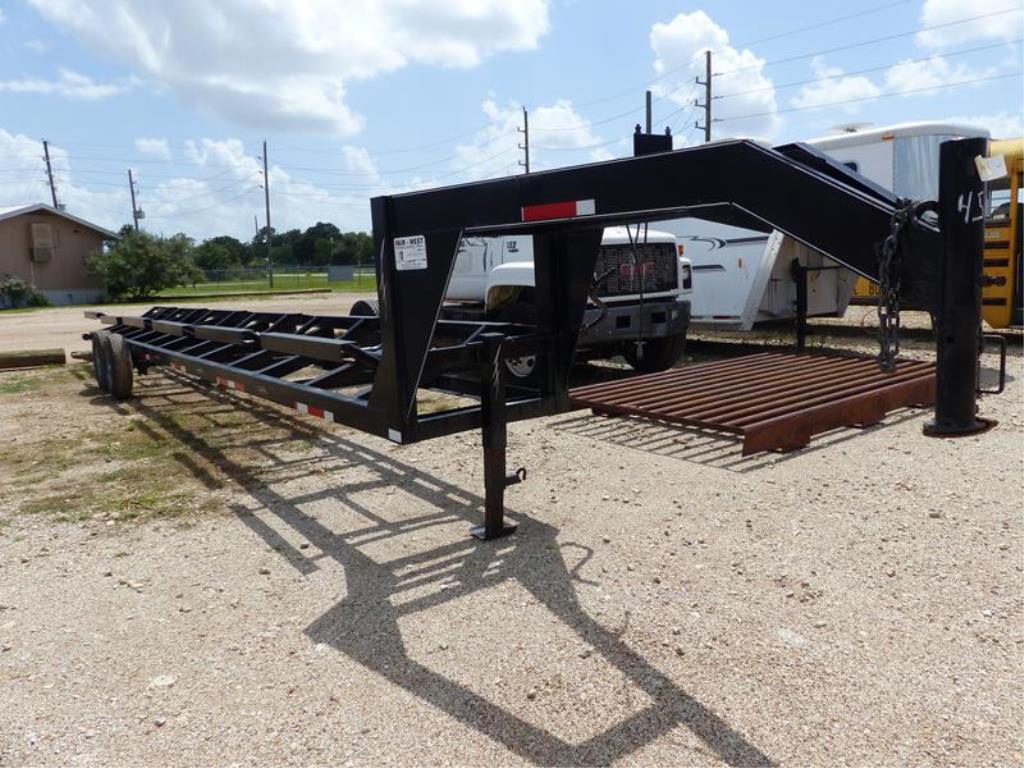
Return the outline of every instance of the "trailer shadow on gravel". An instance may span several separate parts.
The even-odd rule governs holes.
[[[328,557],[343,567],[348,594],[305,629],[311,640],[331,646],[394,684],[500,744],[519,757],[541,765],[600,765],[623,759],[683,725],[703,742],[698,748],[733,766],[774,765],[775,761],[679,685],[583,608],[576,587],[588,582],[578,573],[593,554],[587,546],[558,540],[558,528],[513,511],[508,515],[521,525],[519,535],[492,542],[478,542],[465,532],[444,545],[426,548],[410,535],[405,556],[380,561],[370,555],[383,542],[438,526],[478,523],[482,513],[483,499],[395,457],[356,442],[346,434],[326,431],[250,399],[208,387],[205,400],[190,401],[189,416],[215,420],[241,408],[253,418],[226,441],[184,428],[178,415],[190,390],[170,376],[148,385],[142,397],[112,406],[123,413],[142,415],[137,427],[162,432],[182,445],[180,454],[199,481],[216,488],[217,480],[198,464],[208,462],[244,489],[253,502],[232,506],[236,517],[303,575],[320,569],[319,558]],[[602,656],[617,679],[624,678],[650,699],[648,705],[577,744],[503,705],[412,658],[399,623],[414,613],[431,610],[482,590],[491,590],[513,579],[596,654]],[[396,515],[392,505],[361,503],[357,497],[367,491],[395,486],[413,497],[424,514]],[[342,484],[289,495],[274,487],[316,471],[315,462],[331,468],[325,478]],[[345,506],[361,523],[340,530],[305,510],[318,501]],[[512,616],[503,612],[501,626],[492,628],[503,644],[492,649],[496,659],[509,654],[522,630]],[[228,451],[248,450],[263,458],[259,471],[228,456]],[[305,441],[317,455],[313,460],[281,449],[283,442]],[[301,550],[287,541],[297,534],[310,543],[310,550]],[[358,476],[346,484],[346,474]]]

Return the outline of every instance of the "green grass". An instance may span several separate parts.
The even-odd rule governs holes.
[[[14,372],[0,371],[0,395],[14,395],[64,384],[72,377],[68,367],[55,365],[36,368],[26,372]]]
[[[195,286],[181,286],[165,290],[159,294],[160,297],[169,298],[180,296],[230,294],[252,294],[284,292],[306,290],[332,290],[338,292],[371,292],[376,290],[376,280],[374,275],[362,275],[348,281],[330,283],[327,278],[327,273],[282,273],[274,277],[273,286],[265,279],[199,283]]]
[[[0,379],[0,394],[15,394],[30,391],[35,387],[35,382],[32,378],[21,375],[13,375]]]
[[[46,307],[30,307],[8,308],[0,308],[0,316],[6,315],[23,314],[37,312],[53,308],[51,305]]]

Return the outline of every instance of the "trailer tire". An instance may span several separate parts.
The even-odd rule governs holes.
[[[106,350],[109,335],[108,331],[97,331],[90,334],[92,350],[92,365],[94,377],[98,388],[105,393],[109,391],[110,381]]]
[[[133,385],[133,367],[130,349],[120,334],[108,334],[106,343],[109,375],[109,393],[114,399],[121,400],[127,399],[132,395]]]
[[[685,331],[676,335],[647,340],[644,349],[643,358],[637,356],[636,347],[629,341],[623,355],[629,365],[635,370],[642,373],[653,373],[663,371],[675,365],[682,357],[685,347],[686,334]]]
[[[356,301],[352,306],[349,313],[350,316],[367,317],[377,317],[380,315],[379,304],[378,300],[361,300]]]

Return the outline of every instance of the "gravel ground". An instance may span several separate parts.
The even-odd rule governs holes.
[[[0,500],[0,765],[578,765],[1021,765],[1024,632],[1022,357],[1018,342],[1011,351],[1009,390],[982,401],[982,412],[1001,423],[985,435],[946,441],[922,437],[923,411],[900,411],[875,428],[836,431],[798,452],[741,458],[737,442],[688,430],[577,412],[510,426],[510,464],[526,463],[531,477],[508,492],[508,509],[520,532],[499,542],[480,543],[466,535],[483,505],[479,439],[472,432],[402,448],[231,393],[190,387],[180,378],[148,376],[133,400],[116,406],[75,375],[49,389],[0,395],[0,442],[29,448],[48,435],[71,444],[82,431],[144,429],[158,436],[198,494],[179,514],[123,522],[112,512],[66,523],[25,509],[36,490],[8,475]],[[75,465],[55,478],[75,490]]]

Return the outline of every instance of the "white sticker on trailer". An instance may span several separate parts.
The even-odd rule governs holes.
[[[406,237],[394,238],[395,264],[398,271],[426,269],[428,265],[426,244],[424,236],[410,236]]]

